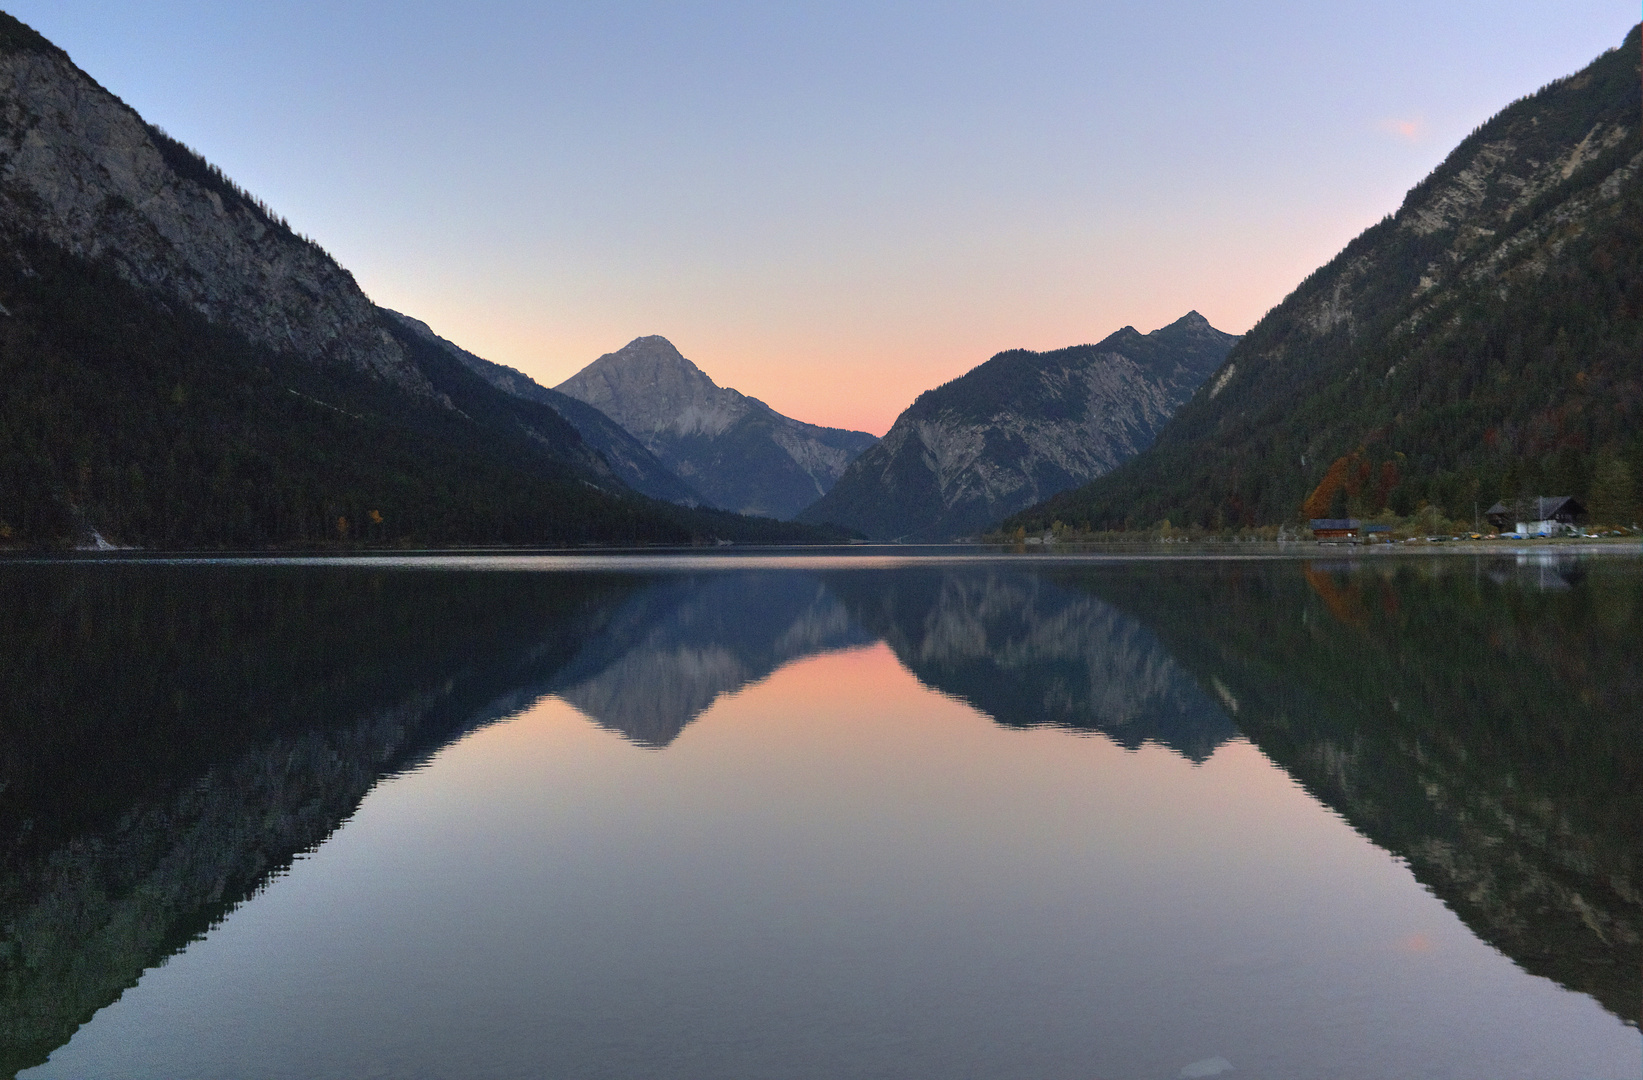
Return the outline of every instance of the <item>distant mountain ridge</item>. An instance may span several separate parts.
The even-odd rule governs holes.
[[[898,419],[882,441],[856,460],[827,495],[799,515],[799,520],[839,524],[881,540],[942,541],[978,533],[1007,515],[1106,472],[1150,445],[1157,431],[1221,361],[1237,338],[1213,328],[1200,314],[1193,312],[1146,336],[1127,326],[1098,343],[1042,353],[1020,350],[1001,353],[957,379],[921,395]]]
[[[629,432],[598,409],[568,395],[544,387],[516,369],[488,361],[435,334],[424,322],[383,308],[383,314],[422,339],[435,344],[494,387],[516,397],[547,405],[574,427],[588,445],[600,454],[620,480],[644,495],[693,507],[703,501],[697,492],[682,481]]]
[[[594,361],[554,389],[599,409],[634,435],[664,464],[712,505],[743,513],[789,519],[830,489],[852,459],[877,441],[871,434],[809,424],[784,416],[757,399],[718,385],[661,336],[646,336]]]
[[[1162,519],[1216,528],[1298,520],[1303,503],[1337,462],[1352,472],[1338,508],[1362,517],[1386,508],[1404,516],[1427,504],[1464,520],[1497,499],[1558,493],[1585,499],[1596,484],[1617,513],[1643,502],[1643,83],[1639,26],[1619,48],[1503,110],[1466,139],[1386,217],[1310,276],[1242,338],[1213,379],[1171,420],[1152,448],[1116,471],[1021,514],[1010,523],[1036,529],[1057,520],[1098,529],[1149,527]]]

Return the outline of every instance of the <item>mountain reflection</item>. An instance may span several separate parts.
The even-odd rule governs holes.
[[[665,747],[721,696],[764,678],[789,662],[822,652],[869,644],[874,640],[851,621],[843,605],[826,590],[819,579],[809,574],[753,571],[663,578],[632,594],[555,680],[555,693],[601,725],[647,747]]]
[[[143,973],[211,925],[299,854],[326,839],[382,776],[414,766],[453,739],[536,698],[585,640],[598,634],[635,582],[578,576],[369,572],[341,569],[0,565],[0,591],[9,600],[0,635],[0,1074],[37,1064]]]
[[[639,745],[664,748],[719,698],[808,655],[884,641],[916,678],[1011,727],[1049,726],[1103,735],[1128,748],[1150,741],[1198,762],[1241,733],[1375,843],[1397,855],[1478,934],[1528,970],[1590,995],[1629,1023],[1639,1017],[1643,952],[1643,658],[1643,572],[1632,562],[1377,559],[1360,563],[1222,562],[949,565],[931,569],[618,574],[110,565],[0,565],[9,618],[0,623],[0,1075],[39,1063],[95,1012],[339,827],[379,779],[417,765],[455,739],[552,693]]]
[[[1239,732],[1225,712],[1134,617],[1082,591],[1067,588],[1028,570],[981,569],[908,570],[897,574],[843,574],[829,580],[862,625],[887,642],[903,665],[929,686],[963,700],[1008,727],[1056,726],[1075,731],[1098,732],[1129,749],[1153,741],[1199,763]]]
[[[1186,563],[1170,573],[1139,575],[1102,571],[1067,576],[1067,583],[1138,615],[1184,667],[1235,705],[1238,727],[1265,753],[1376,844],[1406,860],[1417,877],[1479,935],[1527,970],[1589,995],[1634,1026],[1643,1010],[1643,865],[1643,568],[1635,562],[1524,557],[1491,560],[1387,559],[1274,567],[1234,563]]]

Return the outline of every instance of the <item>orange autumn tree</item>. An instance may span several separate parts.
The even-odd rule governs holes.
[[[1388,459],[1380,463],[1379,469],[1367,456],[1364,448],[1360,448],[1337,459],[1332,463],[1318,485],[1303,503],[1303,515],[1308,518],[1330,518],[1337,496],[1344,493],[1349,515],[1374,513],[1387,505],[1390,492],[1400,484],[1402,477],[1396,460]]]
[[[1356,451],[1337,459],[1330,465],[1321,481],[1304,502],[1302,508],[1303,516],[1309,519],[1327,518],[1337,493],[1346,489],[1349,481],[1358,479],[1358,464],[1367,465]]]

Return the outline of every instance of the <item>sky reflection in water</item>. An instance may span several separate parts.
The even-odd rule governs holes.
[[[1613,707],[1636,687],[1640,576],[1632,563],[1545,567],[1407,560],[1363,566],[1288,563],[1030,567],[1011,565],[652,572],[586,579],[574,595],[542,578],[346,569],[219,570],[206,600],[200,568],[68,568],[24,604],[25,621],[96,607],[138,646],[185,601],[207,606],[202,635],[232,606],[269,666],[223,651],[207,672],[178,672],[160,644],[144,664],[225,700],[261,699],[234,714],[182,704],[123,666],[106,693],[185,728],[231,722],[242,733],[37,845],[15,841],[7,879],[9,1011],[112,1001],[27,1076],[1130,1077],[1634,1076],[1639,968],[1636,839],[1624,826],[1634,775],[1637,718]],[[281,875],[251,867],[307,845],[294,821],[357,759],[362,802],[317,811],[314,837],[347,823]],[[1538,742],[1574,730],[1609,772],[1567,754],[1590,793],[1568,791]],[[89,731],[84,744],[23,747],[63,762],[103,741],[163,773],[141,735]],[[121,842],[141,872],[117,886],[86,885]],[[227,918],[161,965],[189,918]],[[192,901],[200,866],[219,877],[217,909]],[[38,805],[25,783],[1,819],[10,828]],[[333,687],[293,706],[292,674]],[[360,619],[322,651],[307,640],[339,620]],[[123,922],[168,919],[170,936],[125,931]],[[1496,692],[1520,710],[1503,727]],[[81,640],[82,662],[114,654]],[[318,737],[330,756],[294,752]]]

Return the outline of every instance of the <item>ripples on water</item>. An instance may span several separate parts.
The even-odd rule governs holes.
[[[1643,995],[1643,659],[1643,567],[1637,559],[1377,558],[1356,561],[477,556],[471,558],[0,565],[0,1073],[35,1076],[1118,1077],[1636,1076]]]

